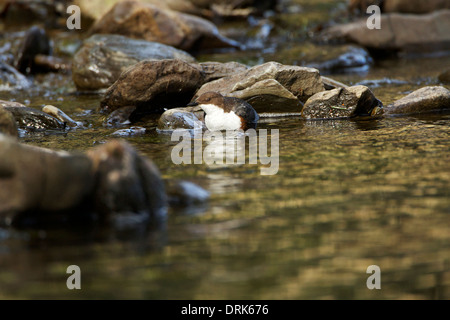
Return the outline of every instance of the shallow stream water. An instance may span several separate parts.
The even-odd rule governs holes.
[[[34,230],[0,230],[0,299],[24,298],[183,299],[450,299],[450,113],[429,115],[394,117],[361,121],[340,120],[306,121],[296,118],[273,119],[259,124],[258,129],[279,130],[279,171],[273,176],[260,175],[262,164],[211,166],[205,164],[175,165],[171,159],[172,142],[169,134],[157,133],[157,117],[141,124],[147,129],[145,134],[123,138],[156,163],[165,179],[181,179],[193,181],[212,193],[207,206],[190,211],[170,210],[167,222],[160,229],[124,231],[95,227],[54,228]],[[49,85],[21,93],[1,92],[1,100],[12,98],[36,107],[52,103],[87,127],[60,134],[27,134],[19,139],[25,143],[53,149],[84,151],[111,138],[114,130],[102,127],[102,116],[96,113],[101,95],[76,95],[69,76],[49,74],[45,78]],[[363,83],[370,87],[378,98],[386,105],[420,87],[437,84],[436,77],[443,68],[450,65],[450,56],[394,59],[378,61],[363,73],[328,75],[334,79],[350,84]],[[261,62],[275,60],[281,63],[294,63],[291,55],[250,51],[239,55],[232,53],[201,56],[202,60]],[[82,290],[67,290],[66,267],[78,264],[82,273]],[[369,290],[366,285],[367,267],[375,264],[381,268],[381,290]]]

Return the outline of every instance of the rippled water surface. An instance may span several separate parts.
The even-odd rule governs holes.
[[[140,230],[124,231],[93,227],[54,228],[38,230],[0,230],[0,298],[60,298],[169,299],[450,299],[450,113],[429,115],[397,117],[366,121],[304,121],[297,118],[275,119],[259,124],[259,129],[279,129],[279,171],[275,176],[260,175],[261,164],[240,166],[176,165],[171,162],[171,149],[177,143],[170,141],[170,135],[156,132],[156,118],[139,124],[147,128],[146,134],[124,138],[156,163],[165,179],[179,178],[195,182],[212,193],[208,206],[189,212],[170,210],[167,224],[156,230]],[[29,100],[30,107],[47,103],[54,104],[78,121],[84,121],[86,128],[59,134],[33,134],[22,137],[21,142],[53,149],[84,151],[111,138],[115,129],[106,129],[101,125],[102,117],[96,113],[101,95],[74,95],[70,78],[48,75],[56,86],[15,96],[17,101]],[[436,76],[443,67],[450,65],[450,59],[445,56],[439,58],[399,59],[378,62],[363,74],[329,76],[350,84],[365,82],[385,105],[422,86],[437,83]],[[80,266],[82,274],[82,291],[66,289],[66,268],[73,264]],[[366,268],[377,264],[381,270],[381,290],[368,290]],[[290,57],[277,56],[280,63],[293,63]],[[221,55],[221,60],[233,60],[233,54]],[[218,59],[216,55],[201,57],[205,60]],[[14,94],[2,93],[3,100]],[[260,54],[259,59],[270,59]]]

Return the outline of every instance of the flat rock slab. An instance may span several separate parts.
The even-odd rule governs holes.
[[[367,48],[373,49],[395,51],[418,52],[431,52],[437,50],[450,50],[450,10],[446,9],[423,15],[406,14],[390,13],[381,15],[381,29],[375,29],[371,30],[367,28],[367,20],[363,19],[352,23],[337,25],[325,30],[321,35],[324,40],[335,40],[347,42],[356,43]]]
[[[136,106],[136,113],[161,113],[164,107],[170,108],[186,106],[196,91],[204,82],[203,72],[187,63],[180,60],[161,60],[157,61],[142,61],[132,66],[122,73],[118,80],[107,90],[101,104],[101,110],[108,113],[125,106]]]
[[[144,60],[178,59],[187,62],[195,62],[195,58],[188,53],[170,46],[155,42],[134,39],[119,35],[98,34],[92,36],[84,41],[81,47],[74,56],[72,67],[72,78],[78,90],[97,90],[107,88],[111,85],[119,78],[120,74],[130,66]]]
[[[402,114],[416,114],[432,112],[450,109],[450,91],[444,87],[438,86],[429,86],[417,90],[387,106],[384,112],[389,115]]]
[[[318,92],[325,90],[323,83],[318,70],[313,68],[284,65],[276,62],[270,62],[250,68],[246,71],[227,77],[226,77],[204,84],[195,95],[194,100],[203,93],[210,92],[218,92],[225,96],[238,97],[248,101],[260,99],[260,105],[264,105],[265,101],[269,104],[271,103],[263,97],[270,97],[273,105],[275,97],[280,102],[284,101],[291,107],[293,102],[297,106],[302,102],[306,101],[309,97]],[[293,110],[285,110],[282,103],[276,103],[270,112],[288,112]],[[263,112],[256,106],[252,105],[257,112]],[[300,102],[295,101],[296,98]]]
[[[344,88],[338,88],[318,93],[311,97],[305,104],[302,111],[302,117],[306,119],[325,119],[348,118],[374,116],[381,116],[383,105],[373,94],[368,87],[360,85]]]

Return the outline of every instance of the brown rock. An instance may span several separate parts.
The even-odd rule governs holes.
[[[87,155],[53,151],[46,149],[22,144],[0,133],[0,223],[18,225],[38,223],[57,223],[66,222],[71,219],[87,219],[92,220],[94,216],[117,222],[125,222],[124,216],[129,220],[143,222],[159,222],[165,216],[167,203],[164,184],[157,169],[151,161],[141,156],[127,143],[115,140],[90,150]]]
[[[443,87],[439,86],[429,86],[417,90],[387,106],[385,112],[387,114],[417,114],[438,111],[447,109],[450,109],[450,91]]]
[[[355,43],[371,49],[396,51],[419,52],[428,52],[436,50],[450,50],[450,45],[450,10],[441,10],[429,14],[421,15],[391,13],[381,15],[381,29],[375,29],[371,30],[367,28],[366,19],[347,24],[336,25],[324,31],[321,37],[325,40],[337,40]]]
[[[302,117],[306,119],[322,119],[345,118],[350,118],[359,116],[363,117],[368,116],[378,116],[382,114],[382,104],[367,87],[359,85],[351,87],[335,89],[318,93],[308,99],[303,108],[302,113]]]
[[[248,70],[247,66],[243,64],[235,62],[219,63],[221,62],[203,62],[199,64],[201,68],[204,73],[205,78],[205,82],[209,82],[215,80],[225,77],[234,75]]]
[[[201,18],[158,7],[154,5],[141,3],[136,1],[123,1],[118,3],[92,26],[90,30],[90,34],[100,33],[119,34],[134,38],[163,43],[187,51],[193,51],[220,48],[241,47],[238,43],[221,35],[216,27],[210,22]]]
[[[116,140],[112,140],[105,145],[95,148],[87,153],[88,157],[93,161],[93,169],[97,177],[95,189],[93,193],[94,201],[95,211],[105,215],[109,215],[113,213],[126,213],[143,214],[146,220],[154,221],[163,218],[166,212],[167,200],[165,192],[164,184],[156,167],[151,161],[138,155],[136,151],[127,143]]]
[[[101,108],[103,111],[110,112],[124,106],[136,106],[136,113],[150,113],[161,112],[163,107],[177,107],[186,106],[195,92],[204,82],[203,74],[200,70],[180,60],[161,60],[157,61],[143,61],[134,65],[121,74],[119,78],[107,91],[104,98],[101,102]]]
[[[92,163],[85,155],[69,154],[65,152],[57,152],[46,149],[21,144],[0,134],[0,220],[17,218],[16,215],[27,212],[41,212],[64,211],[76,208],[86,200],[94,187],[94,176],[92,172]]]

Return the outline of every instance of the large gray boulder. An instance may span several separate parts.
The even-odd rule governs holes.
[[[450,109],[450,90],[447,89],[441,86],[429,86],[417,90],[387,106],[384,112],[389,115],[402,114],[415,114],[426,113]]]
[[[178,59],[187,62],[195,62],[195,59],[188,53],[170,46],[155,42],[134,39],[119,35],[101,34],[96,34],[85,40],[83,44],[74,57],[72,65],[72,78],[78,90],[95,90],[107,88],[111,85],[119,78],[120,74],[130,66],[144,60]]]

